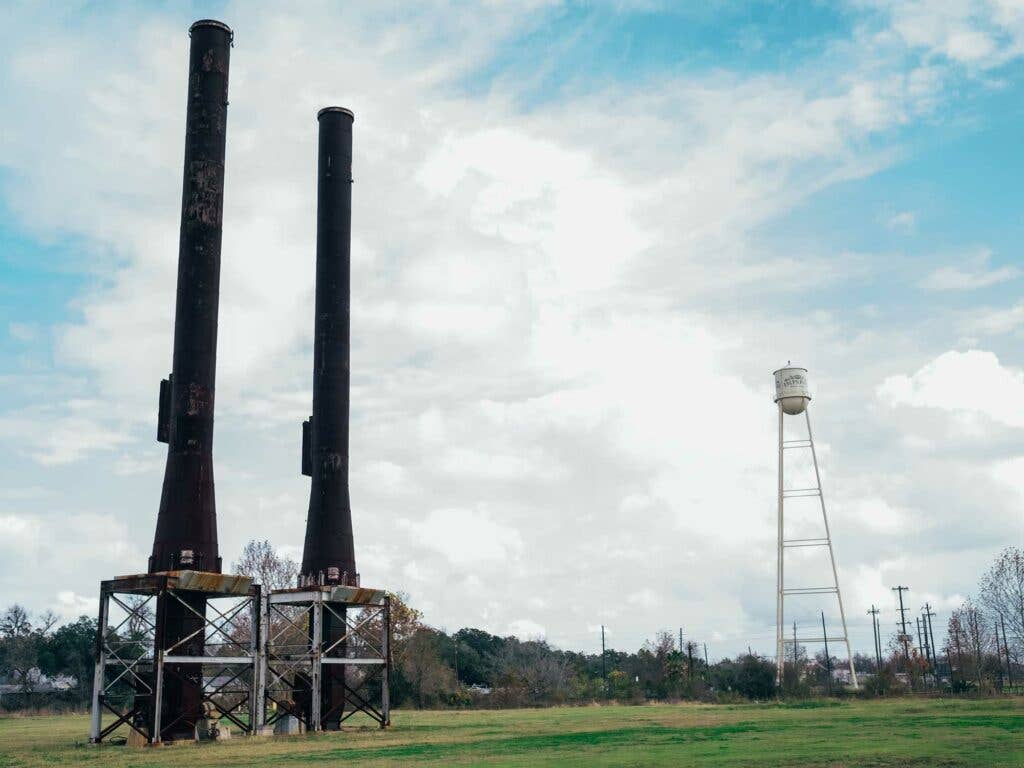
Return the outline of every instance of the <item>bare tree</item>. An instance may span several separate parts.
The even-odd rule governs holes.
[[[1001,616],[1008,628],[1011,642],[1007,644],[1016,651],[1015,656],[1024,650],[1024,571],[1024,549],[1009,547],[1000,553],[982,580],[980,596],[981,602],[996,618]]]
[[[33,629],[28,613],[25,608],[19,605],[15,604],[6,609],[0,617],[0,636],[7,638],[13,638],[25,636],[31,633]]]
[[[6,609],[0,617],[0,672],[18,684],[22,693],[31,694],[39,682],[38,657],[38,646],[39,634],[33,625],[25,608],[16,604]]]
[[[239,560],[234,562],[232,568],[236,573],[251,577],[266,590],[290,588],[296,585],[299,567],[295,561],[277,552],[268,540],[251,540],[244,547]]]
[[[983,610],[968,597],[961,607],[951,612],[948,628],[949,634],[949,641],[957,656],[962,678],[973,677],[978,685],[982,685],[986,662],[986,656],[993,644],[994,638]]]
[[[155,613],[153,609],[153,598],[145,595],[136,595],[132,594],[120,598],[131,610],[131,614],[127,624],[129,635],[132,639],[138,639],[148,634],[155,622]]]

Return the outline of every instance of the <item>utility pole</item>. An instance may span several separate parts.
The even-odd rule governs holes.
[[[1002,661],[1003,655],[1000,646],[1000,626],[998,621],[993,622],[993,627],[995,639],[995,645],[997,656],[997,663],[1000,693],[1005,689],[1005,687],[1002,666]]]
[[[827,679],[827,687],[828,695],[831,696],[832,690],[831,663],[831,659],[828,647],[828,639],[824,613],[822,610],[821,615],[823,631],[823,637],[825,648]]]
[[[934,677],[935,675],[935,667],[933,649],[929,637],[927,621],[927,617],[923,615],[919,620],[921,625],[923,634],[925,655]]]
[[[924,655],[925,653],[925,645],[922,645],[922,639],[921,622],[920,617],[915,617],[916,627],[917,627],[918,647],[919,656]],[[923,682],[927,688],[927,662],[923,676]]]
[[[1004,644],[1004,648],[1007,661],[1007,672],[1008,684],[1012,692],[1013,685],[1012,668],[1011,659],[1009,653],[1008,641],[1003,614],[999,613],[999,619],[1002,630]]]
[[[683,651],[683,631],[681,627],[679,629],[679,646],[678,644],[680,655]]]
[[[794,620],[793,627],[793,685],[795,690],[800,678],[798,668],[798,655],[797,632],[797,626]]]
[[[899,605],[901,633],[900,639],[903,645],[905,653],[905,658],[909,664],[909,645],[910,637],[907,632],[906,619],[906,609],[903,603],[903,591],[909,591],[909,587],[900,585],[892,588],[892,591],[897,591],[899,598]]]
[[[932,658],[936,683],[938,685],[940,676],[939,673],[939,667],[937,658],[938,646],[935,638],[932,620],[936,615],[929,603],[926,603],[923,615],[927,626],[930,637],[930,643],[932,654]],[[950,673],[950,681],[952,684],[952,667],[949,659],[948,644],[946,658]]]
[[[937,655],[938,647],[936,643],[931,619],[936,615],[933,611],[929,603],[926,603],[922,615],[922,620],[926,627],[926,631],[930,638],[930,644],[932,659],[932,663],[937,677],[938,669]]]
[[[880,611],[873,605],[867,613],[872,616],[872,621],[874,642],[876,658],[876,675],[881,673],[881,668],[882,664],[881,657],[879,630],[877,617]]]
[[[958,661],[958,667],[960,671],[961,681],[966,688],[967,677],[964,671],[962,654],[960,642],[960,629],[957,625],[954,635],[956,649]]]
[[[706,641],[703,646],[706,669],[709,674],[710,668],[708,658],[707,643],[706,645]]]
[[[608,696],[608,691],[606,667],[605,631],[604,625],[601,625],[601,642],[602,648],[601,663],[603,687],[605,698]]]

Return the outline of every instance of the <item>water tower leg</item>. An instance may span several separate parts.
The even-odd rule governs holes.
[[[777,506],[777,604],[776,682],[780,689],[783,681],[784,663],[784,525],[783,488],[784,479],[783,409],[780,401],[778,408],[778,473]]]

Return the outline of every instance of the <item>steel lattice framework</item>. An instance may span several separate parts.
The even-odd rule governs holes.
[[[846,646],[852,685],[855,689],[858,685],[848,634],[836,563],[809,414],[809,404],[802,410],[807,431],[807,438],[786,440],[784,433],[784,411],[781,401],[778,406],[778,525],[777,558],[777,683],[782,684],[787,645],[795,646],[799,643],[821,643],[840,642]],[[830,637],[824,630],[821,637],[814,636],[786,638],[785,633],[785,597],[799,595],[834,595],[837,599],[843,634]],[[826,548],[831,566],[831,583],[812,586],[787,586],[785,579],[786,551],[795,548]],[[794,539],[785,536],[785,501],[794,498],[815,498],[819,501],[825,536]],[[795,450],[809,450],[814,470],[814,485],[803,488],[785,488],[785,453]]]
[[[295,716],[309,732],[337,728],[354,715],[361,712],[383,727],[390,725],[390,599],[384,590],[342,586],[305,587],[264,593],[247,577],[192,571],[171,572],[120,577],[101,582],[90,740],[98,744],[126,726],[142,741],[154,744],[180,737],[181,720],[217,723],[226,721],[245,734],[268,734],[285,715]],[[199,709],[166,717],[164,697],[170,681],[198,687]],[[197,628],[184,637],[176,637],[163,626],[168,606],[192,616]],[[326,623],[337,629],[331,636],[322,631]],[[189,655],[187,648],[202,648],[200,655]],[[197,594],[204,611],[195,610]]]
[[[192,571],[174,571],[164,573],[118,577],[101,583],[90,737],[92,743],[102,742],[124,724],[150,743],[161,743],[182,720],[225,719],[247,734],[252,730],[258,661],[258,636],[253,630],[259,626],[260,589],[250,578]],[[164,696],[170,680],[199,687],[198,711],[182,711],[171,720],[164,720]],[[169,607],[192,616],[196,629],[180,639],[167,631],[164,619]],[[195,611],[197,593],[205,599],[205,611]],[[202,647],[201,655],[187,655],[185,647]],[[113,720],[103,726],[103,711],[113,714]]]
[[[389,681],[390,671],[390,599],[383,590],[343,586],[321,586],[273,591],[263,597],[259,683],[260,726],[269,727],[288,714],[298,718],[307,730],[316,731],[337,727],[357,713],[363,713],[383,727],[390,725]],[[322,630],[329,623],[340,629],[332,637]],[[332,696],[330,689],[333,685],[338,689]]]

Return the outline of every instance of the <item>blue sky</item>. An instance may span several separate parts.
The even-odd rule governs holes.
[[[70,617],[93,610],[97,580],[145,567],[159,494],[164,448],[154,441],[157,386],[170,361],[188,23],[212,15],[235,28],[229,121],[216,451],[219,530],[226,564],[249,538],[268,538],[286,554],[299,555],[308,487],[298,471],[298,428],[310,405],[315,109],[336,102],[356,110],[353,293],[352,487],[357,553],[364,582],[404,591],[441,627],[478,626],[593,650],[602,622],[625,648],[679,623],[719,655],[752,646],[771,653],[774,612],[774,443],[770,372],[789,358],[809,366],[841,573],[856,644],[871,648],[864,610],[874,601],[892,615],[890,585],[901,582],[946,613],[970,593],[999,547],[1024,541],[1020,402],[1024,394],[1019,127],[1024,93],[1024,11],[1011,2],[907,3],[528,4],[260,4],[14,6],[0,40],[0,101],[6,114],[0,164],[0,597]]]

